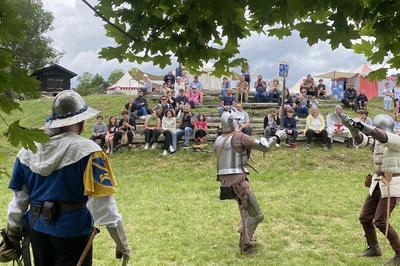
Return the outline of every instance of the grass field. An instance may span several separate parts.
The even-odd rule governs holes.
[[[238,247],[239,236],[236,231],[239,220],[239,213],[235,201],[222,201],[218,199],[219,186],[215,179],[215,159],[212,154],[200,153],[189,153],[180,149],[175,156],[161,157],[161,151],[122,150],[110,157],[119,184],[116,196],[133,251],[132,265],[381,265],[394,254],[379,233],[379,239],[386,251],[382,258],[364,259],[357,256],[366,246],[361,225],[358,221],[359,210],[368,191],[363,185],[363,179],[372,169],[369,149],[351,150],[337,144],[330,152],[324,152],[317,143],[309,153],[302,146],[294,150],[285,148],[275,149],[265,154],[254,152],[254,165],[260,173],[252,173],[249,178],[265,215],[265,219],[256,232],[255,237],[259,243],[257,255],[241,256]],[[51,104],[50,100],[34,100],[22,103],[24,112],[21,124],[28,126],[40,126],[48,113]],[[104,228],[95,241],[94,256],[94,265],[118,265],[114,257],[114,245]],[[126,98],[121,96],[110,97],[93,96],[86,98],[89,104],[102,111],[107,116],[119,113]],[[7,188],[8,178],[0,178],[1,224],[6,225],[7,204],[12,194]],[[11,169],[18,148],[11,147],[2,134],[0,140],[0,151],[7,154],[6,167]],[[392,220],[396,228],[400,229],[398,210],[393,213]],[[22,117],[22,113],[13,113],[9,121]],[[382,102],[375,100],[373,115]],[[0,124],[0,132],[5,131],[4,127]],[[88,125],[85,135],[90,131]]]

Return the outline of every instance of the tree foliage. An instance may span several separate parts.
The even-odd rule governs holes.
[[[19,103],[7,96],[6,92],[11,91],[20,94],[22,93],[29,97],[36,97],[39,93],[39,83],[35,78],[28,75],[28,69],[18,64],[16,58],[15,51],[11,49],[12,45],[16,43],[24,43],[26,39],[26,33],[28,26],[25,22],[23,17],[20,16],[15,7],[13,0],[4,0],[0,2],[0,122],[7,125],[7,131],[2,133],[6,136],[12,145],[16,145],[20,144],[24,147],[34,150],[37,148],[33,145],[33,141],[38,141],[43,142],[49,138],[42,131],[35,129],[29,129],[19,125],[19,121],[7,121],[7,114],[9,114],[14,110],[21,110]],[[0,167],[0,175],[4,173],[4,169]],[[5,157],[0,155],[0,160]]]
[[[79,83],[76,89],[77,92],[83,96],[94,94],[105,94],[106,90],[109,85],[109,83],[99,74],[92,75],[92,74],[88,72],[84,72],[82,75],[78,76],[78,81]]]
[[[114,70],[109,74],[107,82],[111,85],[116,83],[124,74],[125,72],[121,69],[117,69],[115,70]]]
[[[97,8],[105,17],[127,33],[123,34],[108,24],[104,25],[108,36],[114,38],[116,46],[103,48],[100,54],[103,58],[135,61],[139,63],[151,61],[162,68],[171,63],[171,57],[176,56],[178,62],[183,64],[188,70],[198,70],[206,61],[213,61],[217,74],[228,72],[229,68],[243,64],[246,59],[238,57],[239,40],[249,37],[251,33],[266,34],[280,38],[290,35],[295,29],[311,46],[320,40],[329,42],[333,50],[341,45],[347,48],[352,48],[357,52],[363,54],[373,63],[387,63],[393,68],[400,68],[400,1],[396,0],[377,1],[365,0],[342,1],[336,0],[250,0],[246,1],[232,0],[205,0],[201,1],[161,0],[146,1],[100,0]]]
[[[54,18],[50,12],[44,10],[42,0],[13,0],[12,4],[20,17],[23,18],[24,22],[26,25],[25,36],[24,41],[15,41],[11,42],[10,47],[15,57],[14,60],[15,61],[14,65],[20,67],[33,71],[41,68],[49,64],[57,63],[62,54],[52,46],[52,41],[46,34],[53,29],[52,25]]]

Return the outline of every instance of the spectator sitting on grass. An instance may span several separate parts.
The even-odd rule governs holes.
[[[174,85],[175,95],[178,95],[180,90],[183,89],[184,92],[186,90],[186,86],[184,82],[183,82],[181,77],[179,76],[177,76],[176,83]]]
[[[166,83],[170,82],[170,84],[174,84],[175,82],[175,76],[174,76],[172,71],[169,71],[167,75],[165,75],[163,81]]]
[[[249,86],[248,82],[247,82],[243,76],[239,76],[239,81],[236,86],[236,92],[235,92],[237,100],[242,103],[243,101],[246,103],[248,102]]]
[[[176,102],[175,109],[175,113],[179,114],[183,109],[184,104],[190,103],[188,98],[185,94],[184,88],[183,90],[182,87],[179,91],[178,97],[177,95],[175,98],[175,104]]]
[[[249,116],[247,112],[243,110],[242,104],[241,103],[237,103],[236,105],[235,112],[235,119],[237,119],[239,126],[239,130],[245,134],[251,136],[252,134],[252,128],[250,122]]]
[[[161,96],[160,101],[160,103],[156,105],[157,113],[159,118],[162,119],[162,118],[167,110],[173,110],[173,109],[172,105],[168,103],[168,101],[167,96]]]
[[[368,125],[372,125],[373,123],[372,124],[372,119],[368,117],[368,111],[366,110],[359,110],[358,112],[359,116],[359,120],[367,124]]]
[[[280,125],[280,118],[278,114],[278,110],[276,108],[272,108],[269,112],[269,114],[266,114],[264,118],[264,137],[267,138],[271,137],[271,136],[275,135],[276,131]]]
[[[322,99],[327,99],[328,95],[328,94],[325,84],[324,85],[322,78],[321,80],[320,78],[319,83],[317,87],[317,98]]]
[[[284,109],[285,111],[289,109],[292,109],[293,104],[293,100],[287,87],[286,89],[285,87],[283,99],[284,101]],[[282,100],[282,96],[279,100],[278,105],[279,106],[281,106]]]
[[[306,129],[305,127],[306,133],[305,132],[306,138],[306,149],[309,150],[311,149],[311,142],[313,137],[321,137],[323,148],[325,151],[328,147],[327,146],[327,132],[325,129],[325,121],[323,117],[319,112],[319,110],[317,106],[312,106],[311,109],[311,114],[307,117],[306,122]]]
[[[258,75],[257,78],[257,80],[254,85],[255,90],[255,99],[257,103],[261,102],[265,102],[267,98],[267,91],[266,93],[267,86],[267,82],[262,79],[262,75]]]
[[[114,139],[114,135],[115,133],[118,129],[117,117],[115,116],[111,116],[107,127],[107,132],[105,138],[105,140],[107,147],[106,153],[110,153],[111,154],[113,153]]]
[[[134,101],[137,111],[137,116],[144,120],[148,114],[149,113],[148,108],[147,100],[146,99],[143,95],[143,92],[140,88],[138,91],[138,96]]]
[[[314,105],[318,107],[320,107],[319,102],[316,96],[311,96],[311,98],[309,102],[309,106],[313,106]]]
[[[335,110],[335,112],[327,115],[327,128],[326,128],[328,135],[328,147],[330,147],[333,140],[333,137],[337,136],[340,137],[344,137],[346,145],[349,148],[353,146],[353,140],[350,131],[347,127],[343,125],[342,119],[343,111],[341,106],[340,105],[336,105]]]
[[[118,126],[118,130],[114,134],[114,145],[112,145],[116,148],[121,147],[119,146],[124,145],[128,144],[131,148],[134,135],[134,131],[136,130],[136,123],[134,118],[130,117],[127,111],[123,111],[122,113],[123,117],[119,122]]]
[[[309,98],[308,98],[306,89],[302,89],[301,88],[300,93],[297,97],[293,106],[296,113],[297,118],[302,118],[307,117],[309,113],[308,110],[308,109],[310,105]]]
[[[366,95],[365,94],[365,90],[363,89],[362,88],[356,98],[356,110],[361,110],[359,109],[365,110],[367,109],[368,101],[368,99]]]
[[[190,108],[196,108],[200,107],[201,101],[201,94],[198,90],[196,86],[193,85],[190,90],[187,96],[188,96],[190,106],[192,107]]]
[[[398,135],[400,135],[400,114],[396,114],[394,123],[393,132]]]
[[[235,102],[235,98],[232,93],[232,89],[227,89],[226,94],[226,96],[222,98],[220,105],[217,109],[220,116],[221,116],[223,112],[230,109],[234,107]]]
[[[344,91],[343,98],[341,101],[346,107],[353,109],[356,111],[357,111],[357,106],[356,102],[357,92],[354,88],[354,84],[349,84],[348,88]]]
[[[174,112],[171,110],[166,110],[166,111],[162,119],[162,127],[164,138],[165,138],[163,148],[163,156],[165,156],[170,152],[171,154],[175,152],[176,148],[176,119],[174,116]]]
[[[207,135],[208,127],[208,123],[204,114],[205,113],[200,113],[199,115],[198,113],[197,119],[194,123],[195,133],[195,140],[197,144],[200,144],[204,142],[205,140],[205,136]]]
[[[288,136],[286,141],[287,145],[287,146],[292,148],[296,147],[296,143],[298,134],[297,125],[296,119],[294,117],[295,111],[291,108],[287,110],[287,113],[283,120],[283,126],[286,131],[287,135]]]
[[[159,117],[158,118],[156,109],[153,109],[151,115],[149,115],[146,119],[144,123],[145,147],[144,145],[144,150],[148,150],[148,149],[151,144],[151,149],[155,149],[157,145],[158,138],[160,134],[161,125],[161,121]]]
[[[128,111],[129,116],[131,116],[136,119],[137,118],[138,118],[136,110],[136,105],[134,103],[134,99],[132,98],[128,100],[128,104],[127,102],[124,107],[126,108],[124,110]]]
[[[107,131],[107,127],[103,120],[103,115],[99,114],[96,118],[97,121],[96,122],[93,126],[92,131],[92,136],[89,138],[94,141],[95,141],[98,139],[102,140],[101,141],[100,146],[101,147],[103,148],[105,144],[105,136]]]
[[[185,146],[189,146],[189,141],[192,134],[193,134],[194,124],[192,112],[190,110],[190,105],[186,104],[185,104],[183,108],[183,111],[177,119],[178,121],[178,128],[176,131],[176,136],[178,141],[183,135],[184,137],[184,144]]]
[[[269,92],[267,94],[267,102],[278,103],[280,99],[280,94],[279,90],[280,88],[279,81],[278,79],[274,79],[271,84]]]
[[[174,95],[174,90],[170,90],[172,91],[168,91],[166,95],[167,99],[167,103],[171,105],[173,107],[171,108],[175,110],[176,104],[176,103]]]
[[[226,95],[228,89],[231,89],[231,86],[229,81],[227,77],[223,77],[223,81],[221,85],[221,94],[220,96],[222,100]]]
[[[303,79],[303,81],[300,86],[300,89],[306,89],[307,95],[310,96],[317,96],[317,92],[316,91],[317,87],[311,75],[309,73],[306,78],[307,79]]]
[[[149,79],[147,74],[144,74],[143,76],[144,80],[143,83],[143,87],[147,94],[153,93],[152,92],[152,83],[150,79]]]

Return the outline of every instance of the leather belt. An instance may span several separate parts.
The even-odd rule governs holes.
[[[86,208],[86,202],[56,202],[56,203],[58,210],[64,212],[80,210],[81,209]],[[30,205],[30,209],[35,213],[41,213],[42,209],[42,205],[32,205],[34,204]]]

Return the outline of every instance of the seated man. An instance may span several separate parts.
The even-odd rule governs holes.
[[[181,111],[183,110],[183,106],[188,103],[189,103],[189,99],[188,98],[185,94],[185,91],[182,87],[181,89],[180,87],[178,96],[175,97],[175,113],[177,114]]]
[[[357,104],[355,103],[357,95],[357,91],[354,88],[354,84],[349,84],[348,88],[344,91],[343,98],[341,101],[345,106],[355,110],[356,112],[357,110]]]
[[[229,81],[227,77],[223,77],[223,81],[221,85],[221,94],[220,96],[222,100],[226,95],[228,89],[231,89],[231,86]]]
[[[145,97],[143,96],[143,92],[140,88],[138,91],[138,96],[134,101],[134,105],[136,106],[137,112],[137,116],[141,118],[141,119],[145,119],[146,117],[149,113],[147,101]]]
[[[252,128],[250,122],[249,116],[247,112],[243,110],[242,105],[241,103],[237,103],[236,105],[235,112],[235,116],[234,114],[235,119],[237,119],[239,126],[238,130],[239,130],[247,135],[251,136],[252,134]]]
[[[257,76],[257,80],[255,83],[254,87],[256,91],[255,92],[255,99],[257,103],[260,102],[264,102],[266,101],[267,93],[266,91],[267,87],[267,83],[263,80],[261,75],[259,75]]]
[[[316,89],[317,86],[316,85],[313,79],[310,74],[308,74],[306,80],[305,78],[300,86],[300,90],[304,88],[305,89],[306,89],[308,97],[309,96],[317,96]]]
[[[98,139],[102,140],[101,141],[100,147],[102,147],[103,148],[105,144],[105,137],[107,130],[108,130],[106,125],[103,121],[103,115],[99,114],[96,118],[97,122],[93,125],[92,132],[92,136],[89,138],[94,141],[95,141]]]
[[[185,104],[183,108],[183,111],[177,119],[177,123],[178,125],[176,131],[176,137],[178,141],[183,135],[184,137],[184,145],[189,147],[189,143],[190,137],[193,133],[194,129],[194,124],[193,115],[191,111],[190,110],[190,106],[189,104]]]
[[[173,110],[172,104],[168,103],[168,99],[167,96],[161,96],[160,101],[160,103],[156,105],[157,114],[160,119],[162,119],[164,115],[167,110]]]
[[[332,142],[333,142],[332,138],[336,136],[341,137],[343,137],[347,147],[349,148],[353,146],[353,141],[349,129],[343,125],[342,119],[343,111],[341,106],[340,105],[336,105],[334,114],[333,112],[327,115],[327,125],[328,143],[328,147],[330,147]]]
[[[191,108],[196,108],[200,107],[201,101],[201,94],[198,90],[196,86],[193,85],[190,90],[187,96],[189,100],[189,105],[190,103]]]
[[[365,96],[365,92],[362,88],[356,98],[356,106],[357,110],[365,110],[367,109],[368,99],[366,95]]]
[[[297,118],[299,117],[303,118],[308,116],[309,112],[308,113],[308,109],[310,105],[310,100],[308,96],[307,97],[307,93],[306,89],[302,88],[300,92],[300,95],[298,95],[293,106],[296,113]]]
[[[118,126],[118,130],[114,133],[114,141],[113,145],[116,149],[118,148],[122,145],[126,145],[127,143],[130,147],[131,146],[136,128],[136,122],[134,118],[130,117],[127,111],[123,111],[122,113],[123,117],[119,122]]]
[[[235,98],[232,93],[232,89],[230,87],[226,92],[226,96],[222,98],[220,105],[217,109],[218,109],[219,115],[222,115],[223,112],[229,110],[229,109],[234,107],[235,102]]]

